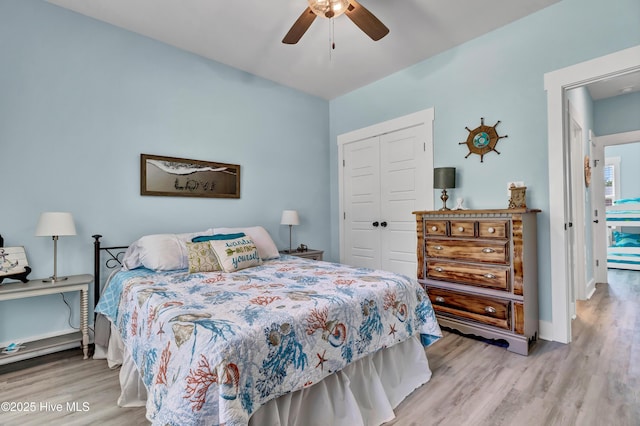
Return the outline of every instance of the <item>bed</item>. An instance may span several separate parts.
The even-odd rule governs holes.
[[[423,348],[442,336],[429,299],[417,281],[397,274],[278,254],[275,245],[262,227],[212,229],[198,233],[144,237],[131,244],[121,258],[111,250],[124,247],[101,247],[99,236],[95,236],[95,257],[98,262],[104,249],[111,264],[121,264],[109,278],[96,305],[96,358],[106,358],[111,367],[120,366],[121,391],[119,406],[146,405],[148,420],[157,425],[311,425],[315,424],[378,425],[394,418],[393,409],[413,391],[432,377]],[[208,244],[221,270],[208,270],[212,266],[192,255],[194,243],[204,250]],[[99,287],[101,267],[96,266],[96,281]],[[235,263],[223,258],[236,257]]]
[[[613,206],[607,207],[606,216],[608,231],[607,266],[610,268],[636,270],[640,270],[640,198],[631,198],[627,199],[617,200]]]

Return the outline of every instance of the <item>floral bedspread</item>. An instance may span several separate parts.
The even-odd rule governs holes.
[[[118,272],[111,281],[96,309],[108,317],[117,327],[148,390],[147,415],[156,425],[246,425],[251,414],[269,400],[286,393],[310,386],[354,361],[385,347],[391,346],[419,333],[425,346],[442,336],[429,299],[417,282],[404,276],[387,272],[284,256],[255,267],[232,273],[202,273],[190,274],[186,271],[159,272],[142,269]]]

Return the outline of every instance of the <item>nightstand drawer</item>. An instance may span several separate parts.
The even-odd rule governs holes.
[[[475,237],[475,221],[450,221],[450,236],[455,237]]]
[[[507,291],[510,291],[510,268],[491,265],[471,265],[464,263],[441,261],[428,259],[427,264],[427,277],[431,279],[456,282],[475,286]]]
[[[511,302],[508,300],[503,300],[481,296],[473,295],[447,290],[432,287],[428,287],[428,293],[436,313],[459,317],[472,320],[504,329],[511,330],[510,315]]]
[[[509,254],[508,241],[462,241],[439,239],[432,239],[425,242],[427,258],[437,258],[456,259],[487,263],[509,264]]]
[[[446,228],[447,221],[435,221],[429,220],[425,222],[425,233],[430,236],[446,236],[446,232],[447,226]]]
[[[478,228],[478,236],[481,238],[508,238],[509,232],[509,221],[480,221]]]

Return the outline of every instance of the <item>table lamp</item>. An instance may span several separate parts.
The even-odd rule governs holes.
[[[442,189],[442,193],[441,198],[443,202],[443,207],[439,210],[451,210],[446,207],[446,201],[448,200],[447,189],[455,188],[455,184],[456,170],[454,167],[443,167],[441,168],[434,168],[434,188],[438,189]]]
[[[72,215],[67,212],[45,212],[40,215],[36,230],[35,236],[51,236],[54,243],[54,268],[53,275],[42,281],[54,283],[58,281],[62,281],[67,279],[67,277],[57,277],[57,242],[59,236],[67,236],[76,235],[76,231]]]
[[[281,218],[281,225],[289,225],[290,243],[290,247],[288,253],[293,253],[292,246],[292,225],[299,225],[299,218],[298,214],[296,210],[283,210]]]

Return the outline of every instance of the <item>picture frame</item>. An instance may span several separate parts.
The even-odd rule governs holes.
[[[141,154],[140,159],[140,195],[218,198],[240,198],[240,165],[190,159],[146,154]]]
[[[15,279],[24,282],[28,282],[27,275],[31,272],[31,268],[28,265],[26,254],[23,246],[13,247],[4,247],[0,246],[0,283],[2,283],[4,279]]]

